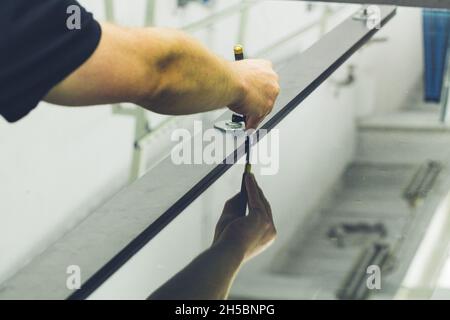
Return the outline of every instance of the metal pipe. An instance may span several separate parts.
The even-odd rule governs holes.
[[[153,26],[155,23],[156,2],[156,0],[147,0],[146,9],[145,25],[148,26]]]
[[[236,43],[244,44],[246,36],[248,21],[250,6],[245,6],[241,11],[240,19],[239,24],[239,31]],[[243,5],[247,2],[249,1],[245,0],[242,0],[241,4]]]
[[[105,13],[106,19],[109,22],[113,22],[115,21],[115,17],[114,6],[113,0],[104,0]]]
[[[309,0],[307,1],[320,2],[328,2],[350,4],[360,4],[367,5],[365,4],[382,5],[390,5],[401,6],[414,7],[431,8],[450,9],[450,0],[341,0],[343,1],[337,0]],[[302,0],[295,0],[298,1],[304,1]]]

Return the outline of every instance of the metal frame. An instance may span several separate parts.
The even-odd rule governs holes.
[[[306,0],[312,2],[323,2],[342,3],[355,4],[359,4],[390,5],[401,6],[414,7],[430,8],[445,9],[450,9],[450,0],[366,0],[368,1],[362,0]],[[306,1],[304,0],[296,0],[299,1]]]
[[[153,132],[150,124],[147,118],[146,111],[141,108],[129,109],[123,108],[121,104],[116,104],[112,106],[113,114],[129,116],[133,117],[135,121],[134,148],[132,157],[129,181],[130,183],[139,178],[144,170],[142,167],[144,166],[142,159],[144,153],[139,141]],[[148,26],[154,25],[156,6],[156,0],[147,0],[146,7],[145,25]],[[106,20],[110,22],[115,22],[115,13],[113,0],[104,0],[105,11],[106,15]]]

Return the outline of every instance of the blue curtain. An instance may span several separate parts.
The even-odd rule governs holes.
[[[425,51],[425,101],[440,102],[446,65],[450,34],[450,11],[426,9],[423,12],[424,43]]]

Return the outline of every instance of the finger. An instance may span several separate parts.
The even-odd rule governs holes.
[[[254,209],[264,210],[265,206],[260,197],[260,192],[259,194],[258,186],[253,174],[250,173],[245,176],[246,187],[247,193],[248,203],[249,209],[251,209],[256,210]],[[251,212],[253,210],[250,210],[250,214]]]
[[[246,214],[245,213],[246,209],[246,205],[241,193],[238,193],[226,202],[224,208],[223,212],[222,217],[239,217]]]
[[[267,209],[270,209],[270,205],[262,190],[260,186],[258,184],[258,190],[260,198],[264,204]]]

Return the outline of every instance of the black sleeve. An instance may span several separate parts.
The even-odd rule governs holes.
[[[98,45],[101,35],[100,25],[95,21],[91,13],[88,13],[76,0],[0,0],[0,115],[10,122],[15,122],[29,113],[45,96],[53,87],[64,79],[85,62],[92,54]],[[75,28],[73,23],[68,26],[67,22],[77,22],[71,18],[74,11],[67,11],[69,7],[74,5],[80,7],[80,28]]]

